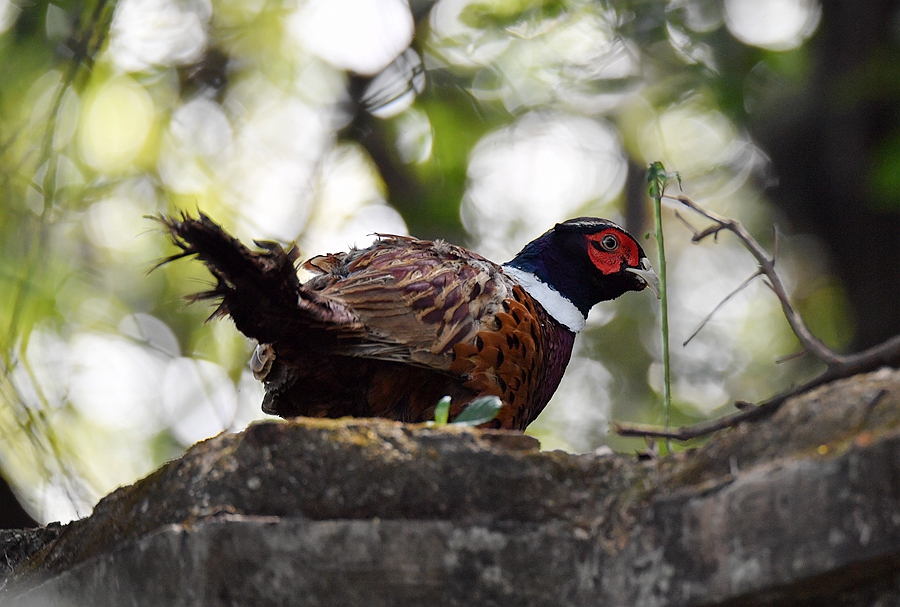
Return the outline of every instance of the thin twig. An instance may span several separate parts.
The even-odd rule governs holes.
[[[780,357],[775,360],[775,364],[781,364],[804,357],[809,353],[804,350],[800,350]]]
[[[690,231],[695,237],[699,232],[693,225],[676,210],[674,212],[675,217]]]
[[[696,336],[715,314],[718,310],[722,308],[727,301],[744,289],[752,282],[750,281],[763,274],[759,269],[746,279],[722,300],[715,307],[700,323],[687,339],[683,342],[683,346],[685,346]]]
[[[780,241],[779,232],[776,226],[773,225],[773,254],[772,258],[773,266],[779,255]]]

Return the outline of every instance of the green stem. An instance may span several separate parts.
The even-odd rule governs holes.
[[[661,162],[653,162],[650,167],[648,174],[649,192],[654,202],[655,229],[658,246],[658,273],[660,284],[661,323],[662,341],[662,350],[664,377],[663,389],[664,423],[666,430],[670,428],[671,414],[671,382],[668,313],[667,274],[664,239],[661,211],[661,200],[670,177]],[[667,447],[671,454],[672,448],[670,443],[667,439]],[[680,176],[675,172],[674,177],[680,182]]]
[[[654,199],[655,226],[658,245],[661,317],[662,343],[662,351],[664,371],[663,397],[664,401],[664,424],[667,431],[670,425],[670,409],[671,403],[669,338],[667,288],[667,271],[661,213],[661,196]]]

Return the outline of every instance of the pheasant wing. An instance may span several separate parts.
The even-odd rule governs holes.
[[[494,314],[510,291],[498,266],[463,249],[441,242],[432,242],[397,236],[384,236],[371,248],[336,256],[315,257],[304,265],[308,269],[325,272],[303,285],[303,291],[314,291],[318,296],[351,310],[364,328],[364,335],[342,341],[342,354],[403,362],[444,370],[448,369],[453,359],[453,349],[456,344],[469,341],[488,324],[495,323]]]

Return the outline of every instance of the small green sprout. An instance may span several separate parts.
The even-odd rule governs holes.
[[[438,401],[435,411],[434,422],[437,425],[446,425],[448,422],[451,399],[450,395],[446,395]]]
[[[453,421],[450,425],[475,426],[494,420],[502,407],[502,401],[496,396],[491,395],[477,398],[470,402],[466,407]],[[444,396],[439,401],[435,410],[434,424],[439,426],[448,424],[451,396]]]

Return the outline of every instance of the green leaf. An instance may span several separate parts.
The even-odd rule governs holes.
[[[476,426],[494,420],[502,407],[502,401],[496,396],[491,395],[478,398],[474,400],[456,417],[452,423],[456,425]]]
[[[451,398],[448,394],[440,399],[436,406],[434,420],[436,425],[446,425],[448,421],[451,399]]]
[[[659,161],[655,161],[649,165],[647,176],[648,188],[648,195],[654,199],[660,199],[664,190],[667,179],[664,165]]]
[[[671,180],[676,180],[680,189],[682,189],[682,184],[681,177],[679,172],[668,172],[661,161],[656,161],[651,163],[648,169],[647,179],[648,185],[648,193],[651,198],[657,200],[663,197],[665,190]]]

